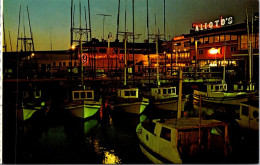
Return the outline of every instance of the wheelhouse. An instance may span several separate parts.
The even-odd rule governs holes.
[[[79,91],[73,91],[72,94],[73,100],[94,100],[94,91],[92,90],[81,90]]]
[[[118,92],[118,97],[123,98],[138,98],[138,93],[139,89],[137,88],[131,88],[129,89],[119,89]]]

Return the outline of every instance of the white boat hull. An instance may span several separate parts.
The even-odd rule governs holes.
[[[76,117],[84,119],[87,118],[94,116],[98,111],[101,107],[101,104],[93,104],[95,105],[87,104],[82,104],[78,105],[71,105],[71,106],[69,105],[64,108],[69,111],[71,115]]]
[[[112,109],[114,109],[116,111],[124,112],[128,113],[137,114],[142,114],[144,110],[145,110],[149,103],[148,99],[142,99],[142,101],[131,102],[115,103],[113,107],[112,105]]]

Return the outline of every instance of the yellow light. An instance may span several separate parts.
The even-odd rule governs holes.
[[[31,55],[33,58],[35,54],[33,53]]]
[[[209,53],[212,54],[217,54],[219,52],[218,49],[212,48],[210,50],[209,48]]]
[[[73,51],[75,49],[75,45],[72,45],[71,48]]]

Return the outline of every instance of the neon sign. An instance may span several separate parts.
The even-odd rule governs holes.
[[[222,18],[221,16],[220,20],[216,20],[213,22],[214,21],[207,23],[194,23],[192,24],[192,28],[195,28],[195,31],[207,30],[208,29],[219,28],[226,25],[226,24],[231,25],[233,22],[233,17]]]

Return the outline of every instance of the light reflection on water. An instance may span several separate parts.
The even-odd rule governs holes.
[[[113,116],[109,115],[101,120],[99,117],[84,121],[66,116],[61,119],[56,116],[40,121],[32,121],[25,123],[20,123],[20,129],[17,148],[17,163],[74,163],[108,164],[131,163],[149,163],[148,159],[141,153],[135,131],[137,124],[145,119],[146,115],[138,116]]]

